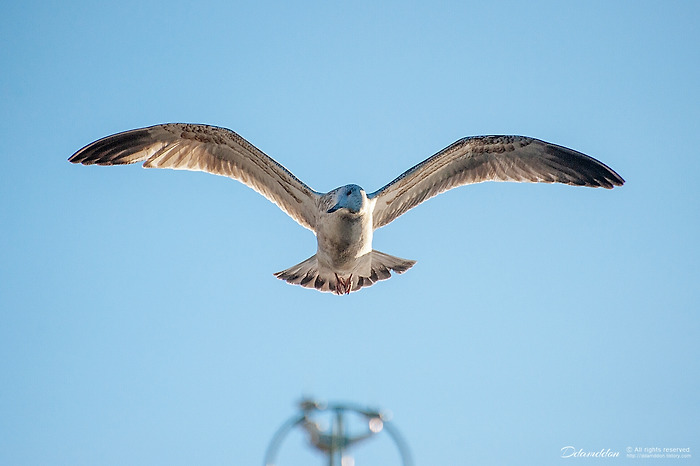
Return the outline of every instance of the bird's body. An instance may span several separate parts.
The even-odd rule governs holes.
[[[275,275],[287,282],[338,294],[346,294],[390,277],[392,272],[401,273],[414,265],[415,261],[398,258],[372,249],[373,232],[425,200],[453,187],[486,181],[556,182],[584,186],[610,188],[624,184],[624,180],[601,162],[568,148],[521,136],[481,136],[462,139],[405,172],[393,181],[376,192],[368,194],[358,185],[350,184],[323,194],[311,189],[278,163],[231,130],[212,126],[175,123],[160,125],[128,131],[101,139],[76,152],[69,160],[74,163],[109,165],[126,164],[144,161],[144,166],[204,171],[237,179],[259,192],[276,204],[301,225],[313,231],[317,238],[317,253],[308,259]]]
[[[373,230],[371,221],[372,217],[372,210],[363,190],[363,205],[356,213],[347,209],[339,209],[333,212],[324,211],[320,209],[316,232],[318,247],[317,255],[320,264],[333,270],[343,276],[350,273],[366,273],[367,264],[359,263],[357,259],[363,257],[372,250],[372,244]],[[352,189],[348,187],[339,189]]]

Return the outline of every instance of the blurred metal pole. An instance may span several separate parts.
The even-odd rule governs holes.
[[[390,424],[388,415],[375,410],[371,410],[350,404],[333,404],[329,406],[314,400],[304,399],[298,404],[303,414],[294,416],[285,422],[275,433],[265,454],[265,466],[275,466],[275,456],[283,440],[292,429],[300,425],[307,431],[311,445],[320,451],[328,455],[328,466],[343,466],[344,453],[350,446],[375,436],[385,429],[397,447],[403,466],[412,466],[413,464],[407,445],[396,429]],[[356,435],[350,435],[345,428],[346,421],[344,412],[352,412],[365,418],[367,431]],[[313,415],[324,412],[330,412],[330,429],[323,431],[313,419]]]

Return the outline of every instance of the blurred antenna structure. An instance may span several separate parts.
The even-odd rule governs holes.
[[[307,434],[312,447],[328,456],[328,466],[354,466],[354,459],[346,454],[348,449],[377,435],[384,430],[391,437],[398,450],[403,466],[413,466],[408,448],[398,432],[390,423],[390,413],[364,408],[353,404],[343,403],[328,404],[315,400],[304,398],[299,403],[300,413],[287,420],[275,433],[266,451],[264,466],[277,466],[276,459],[277,453],[284,439],[295,428],[303,429]],[[351,432],[348,425],[348,414],[360,418],[367,430],[359,432]],[[324,414],[330,417],[330,426],[324,428],[319,420]]]

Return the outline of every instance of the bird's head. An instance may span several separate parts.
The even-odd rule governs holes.
[[[346,209],[350,212],[356,214],[360,212],[367,199],[365,191],[359,186],[351,184],[336,189],[330,193],[332,207],[326,212],[332,213],[342,209]]]

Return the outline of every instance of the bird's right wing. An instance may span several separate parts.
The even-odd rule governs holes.
[[[487,181],[503,181],[561,183],[582,186],[610,188],[624,184],[624,180],[611,169],[594,158],[565,147],[522,136],[479,136],[461,139],[407,171],[387,185],[367,197],[375,200],[373,215],[373,225],[375,229],[384,226],[420,203],[442,192],[458,186]]]
[[[235,179],[252,188],[274,203],[301,225],[315,232],[318,200],[320,195],[298,179],[284,167],[233,131],[223,128],[208,125],[173,123],[131,130],[106,137],[90,144],[75,153],[69,160],[74,163],[108,165],[129,164],[142,161],[145,168],[166,168],[202,171]]]

